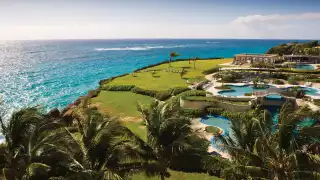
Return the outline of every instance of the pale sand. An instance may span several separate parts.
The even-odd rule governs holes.
[[[192,120],[192,124],[191,126],[193,130],[197,132],[199,136],[204,137],[209,141],[211,142],[212,138],[214,137],[211,133],[207,133],[205,130],[206,125],[200,122],[200,118],[197,118]],[[212,146],[209,146],[208,151],[210,153],[214,151],[218,153],[224,158],[230,158],[230,155],[227,153],[223,152],[220,150]]]

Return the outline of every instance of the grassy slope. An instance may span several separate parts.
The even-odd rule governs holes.
[[[112,115],[123,117],[138,117],[141,115],[136,111],[136,106],[137,100],[143,104],[147,104],[151,102],[152,98],[150,97],[132,93],[130,92],[118,92],[102,91],[97,97],[92,99],[92,103],[98,105],[100,111]],[[185,79],[181,79],[180,75],[178,73],[166,72],[162,70],[168,69],[168,64],[163,64],[146,70],[161,69],[162,71],[158,72],[154,75],[160,77],[152,77],[151,72],[145,72],[135,73],[136,77],[129,75],[122,77],[114,79],[110,84],[133,84],[138,86],[138,87],[150,89],[163,90],[169,89],[171,87],[176,87],[187,86]],[[194,78],[200,76],[205,77],[202,73],[203,70],[211,68],[219,64],[224,63],[231,62],[233,59],[225,59],[221,60],[198,60],[196,63],[196,70],[193,69],[193,64],[189,64],[188,61],[181,61],[173,62],[170,70],[181,70],[182,67],[186,66],[190,67],[189,72],[185,76],[185,78]]]
[[[104,113],[107,113],[114,116],[127,117],[125,116],[135,117],[139,117],[140,115],[138,111],[136,110],[136,106],[137,102],[147,105],[152,102],[153,98],[148,96],[144,96],[142,95],[129,92],[122,92],[106,91],[102,91],[96,98],[92,98],[92,103],[97,105],[100,111]]]
[[[214,176],[208,176],[207,174],[203,173],[189,173],[176,171],[170,170],[171,176],[170,178],[166,178],[166,180],[223,180],[219,178]],[[158,180],[161,178],[159,177],[147,177],[143,174],[145,173],[139,173],[141,174],[136,174],[132,176],[132,180]]]
[[[117,78],[110,83],[112,85],[135,85],[141,88],[156,90],[166,90],[173,87],[187,87],[186,79],[193,78],[200,76],[204,76],[202,73],[203,70],[209,69],[218,65],[218,64],[230,62],[233,60],[231,59],[224,59],[220,60],[198,60],[196,63],[196,69],[193,69],[193,63],[189,64],[188,61],[181,61],[173,62],[171,67],[169,68],[168,64],[164,64],[144,70],[135,74],[135,76],[129,75],[123,77]],[[171,71],[177,71],[182,69],[184,66],[188,72],[182,79],[179,74]],[[153,78],[151,72],[145,72],[149,70],[158,70]],[[169,70],[170,72],[166,72],[163,70]]]
[[[163,70],[168,68],[168,64],[163,64],[149,69],[162,69],[154,75],[157,77],[152,77],[151,72],[145,72],[135,73],[136,78],[130,75],[114,79],[111,84],[115,84],[119,85],[124,84],[131,85],[135,85],[142,88],[160,90],[165,90],[174,87],[187,87],[186,79],[201,76],[203,77],[202,70],[209,69],[219,64],[223,63],[231,62],[231,59],[205,61],[199,60],[196,64],[196,70],[193,69],[193,64],[189,65],[188,61],[172,63],[170,70],[181,70],[182,67],[189,67],[188,72],[182,80],[178,73],[164,72]],[[152,101],[152,97],[132,93],[130,92],[120,92],[102,91],[97,97],[92,99],[92,103],[98,105],[101,112],[116,116],[125,117],[129,116],[138,118],[140,115],[136,108],[136,103],[138,101],[146,105]],[[218,180],[219,178],[202,173],[188,173],[170,170],[171,176],[168,180]],[[147,133],[141,123],[128,121],[127,122],[123,122],[132,132],[136,134],[144,140],[146,140]],[[132,180],[157,180],[161,178],[157,177],[147,177],[142,173],[133,175]]]

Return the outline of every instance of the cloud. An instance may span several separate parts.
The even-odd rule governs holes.
[[[290,14],[282,15],[278,14],[264,15],[251,15],[239,17],[230,22],[229,26],[237,29],[238,33],[242,36],[246,36],[254,38],[275,38],[284,39],[282,38],[291,39],[316,39],[320,37],[317,31],[320,27],[320,23],[318,23],[320,19],[320,13],[304,13],[302,14]]]
[[[287,21],[307,20],[320,20],[320,13],[306,13],[302,14],[297,14],[281,15],[277,14],[271,15],[250,15],[236,18],[232,23],[239,24],[246,24],[265,23],[271,23]]]

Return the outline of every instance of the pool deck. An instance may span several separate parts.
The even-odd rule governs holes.
[[[199,136],[204,137],[209,141],[211,142],[211,140],[215,137],[212,134],[205,131],[205,127],[209,126],[200,122],[201,119],[200,118],[196,118],[192,120],[192,123],[191,128],[198,133]],[[230,155],[227,153],[223,152],[220,150],[210,145],[208,149],[209,154],[210,153],[212,152],[216,152],[218,153],[224,158],[230,159]]]
[[[254,96],[228,96],[219,94],[219,92],[223,91],[227,91],[226,90],[216,89],[215,86],[227,85],[240,86],[252,85],[255,84],[251,81],[252,82],[240,83],[225,83],[217,82],[217,80],[212,76],[217,73],[211,73],[213,74],[206,75],[205,78],[210,81],[212,82],[213,86],[212,86],[205,90],[209,92],[216,96],[229,97],[236,97],[240,98],[249,97],[256,97]],[[277,88],[284,88],[297,87],[297,86],[305,88],[311,88],[316,89],[319,93],[320,94],[320,83],[313,83],[311,87],[304,85],[295,85],[287,84],[279,85],[270,83],[267,85],[273,86]],[[312,98],[316,99],[320,99],[320,96],[316,96],[308,95],[309,96]],[[229,69],[231,68],[226,68]],[[224,69],[223,67],[222,69]],[[256,69],[255,67],[254,69]]]

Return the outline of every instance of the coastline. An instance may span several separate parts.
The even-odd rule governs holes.
[[[126,73],[115,76],[112,76],[112,77],[100,80],[97,88],[89,90],[88,91],[86,95],[80,96],[75,100],[71,103],[69,104],[65,107],[61,109],[62,114],[66,113],[69,109],[80,104],[82,98],[89,98],[96,97],[100,92],[101,84],[109,82],[117,78],[127,76],[125,75],[129,75],[132,73]],[[157,63],[148,65],[137,69],[133,71],[134,73],[142,70],[160,65],[165,64],[169,62],[169,60],[164,60],[164,61]],[[202,60],[206,61],[223,59],[227,59],[227,57],[212,57],[208,58],[200,58],[197,60]],[[173,61],[171,62],[188,61],[189,61],[189,59],[177,59]],[[50,110],[57,109],[55,108],[54,108]]]

